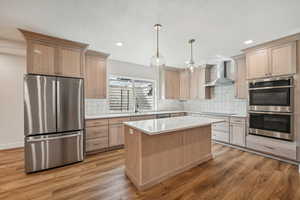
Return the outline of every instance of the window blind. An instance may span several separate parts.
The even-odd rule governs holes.
[[[154,104],[153,87],[153,83],[149,81],[131,79],[127,79],[118,77],[111,76],[109,82],[109,104],[110,110],[115,111],[134,111],[136,106],[139,111],[148,110],[153,110]]]

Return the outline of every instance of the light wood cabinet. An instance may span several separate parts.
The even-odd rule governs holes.
[[[181,70],[179,74],[180,78],[179,76],[180,82],[180,94],[179,96],[180,100],[188,100],[190,97],[190,74],[188,70],[184,69],[185,70]]]
[[[269,76],[269,64],[268,51],[267,49],[263,49],[261,50],[257,50],[246,54],[247,70],[247,78],[250,79],[261,78]]]
[[[260,45],[258,49],[251,49],[245,50],[246,54],[247,74],[247,79],[253,79],[269,77],[296,74],[296,67],[297,59],[296,55],[297,51],[297,46],[296,41],[286,41],[276,40],[278,41],[271,42],[265,45]]]
[[[76,42],[63,39],[41,34],[19,29],[24,36],[27,42],[27,72],[31,74],[50,75],[72,77],[82,78],[84,75],[84,53],[88,45],[86,44]]]
[[[272,76],[287,75],[296,73],[296,43],[295,41],[286,44],[270,48],[270,72]]]
[[[55,68],[55,57],[56,47],[46,43],[36,42],[29,41],[27,45],[27,73],[33,73],[40,74],[51,75],[55,74],[56,69]]]
[[[165,98],[168,99],[179,99],[180,93],[180,74],[178,70],[166,69],[164,73],[165,75]]]
[[[93,119],[91,120],[87,120],[86,123],[86,152],[89,154],[95,153],[106,150],[107,149],[109,144],[108,119]]]
[[[109,128],[109,147],[112,147],[122,145],[124,144],[124,137],[123,124],[113,124],[115,125],[110,125]]]
[[[199,82],[200,74],[200,70],[197,68],[195,68],[193,72],[190,73],[190,99],[198,99],[199,91],[199,86],[200,88]]]
[[[58,75],[70,77],[77,77],[79,78],[83,76],[84,72],[81,55],[82,56],[80,49],[64,48],[59,48],[59,56],[57,73],[56,74]]]
[[[107,64],[107,57],[110,55],[99,52],[89,50],[86,52],[85,61],[85,98],[103,99],[107,98],[107,67],[106,62]]]
[[[246,124],[244,123],[230,123],[230,142],[231,144],[245,147],[246,144],[245,143],[246,137],[245,139],[246,133]]]
[[[246,70],[246,60],[245,55],[241,55],[239,56],[233,57],[235,64],[235,98],[242,99],[247,99],[247,89]]]

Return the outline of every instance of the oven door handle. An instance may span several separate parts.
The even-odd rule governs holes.
[[[290,85],[288,86],[282,86],[268,87],[254,88],[250,88],[247,90],[260,90],[269,89],[273,89],[288,88],[292,88],[295,86]]]
[[[273,112],[267,112],[253,111],[249,111],[249,114],[253,114],[251,113],[256,114],[269,114],[284,115],[293,115],[293,113],[287,113]]]

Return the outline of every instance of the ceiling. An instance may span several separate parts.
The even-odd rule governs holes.
[[[199,63],[219,55],[227,57],[241,53],[240,50],[247,47],[243,42],[250,39],[255,40],[252,45],[271,40],[294,33],[300,32],[300,14],[299,10],[300,0],[176,0],[46,0],[0,0],[0,37],[15,40],[23,40],[22,36],[16,29],[17,27],[29,30],[90,44],[91,49],[110,53],[113,59],[146,65],[150,64],[150,58],[154,53],[154,36],[153,24],[160,23],[164,26],[161,35],[161,51],[169,66],[184,66],[185,61],[189,59],[188,39],[195,38],[195,61]],[[121,41],[125,44],[121,48],[114,44]]]

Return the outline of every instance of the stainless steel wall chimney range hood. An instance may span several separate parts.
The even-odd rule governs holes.
[[[227,75],[227,71],[231,62],[232,61],[220,61],[216,66],[216,79],[204,85],[207,86],[213,86],[226,85],[230,85],[234,83],[234,81],[228,78]]]

